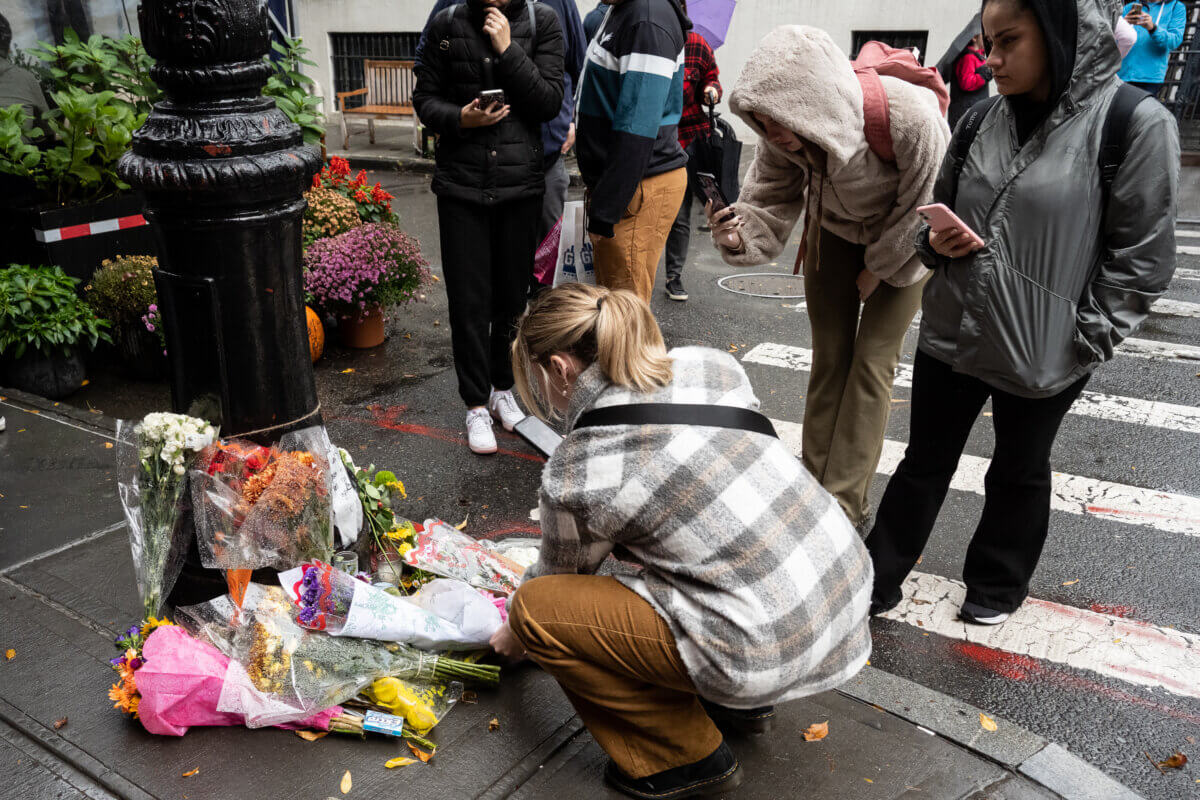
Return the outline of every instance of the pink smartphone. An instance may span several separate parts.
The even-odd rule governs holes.
[[[977,246],[981,248],[985,246],[984,240],[976,233],[949,208],[941,203],[918,207],[917,212],[921,219],[928,223],[932,230],[940,234],[951,230],[964,231]]]

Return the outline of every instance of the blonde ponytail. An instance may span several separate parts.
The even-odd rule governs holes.
[[[617,385],[639,392],[651,392],[668,384],[672,378],[672,368],[659,327],[646,303],[631,292],[574,283],[569,283],[544,292],[534,300],[519,321],[512,349],[512,361],[516,388],[526,406],[543,419],[549,414],[549,405],[540,395],[536,370],[544,370],[553,354],[570,354],[586,365],[597,363],[608,380]]]

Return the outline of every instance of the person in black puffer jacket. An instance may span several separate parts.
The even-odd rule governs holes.
[[[459,393],[468,407],[467,425],[470,448],[479,454],[496,452],[492,416],[508,430],[524,416],[512,395],[513,378],[509,350],[516,320],[523,311],[535,251],[544,191],[542,124],[558,115],[563,99],[564,43],[556,12],[531,0],[469,0],[441,11],[429,26],[414,93],[414,107],[422,122],[439,135],[433,191],[437,196],[443,264]],[[482,90],[502,89],[505,103],[481,107],[477,100]]]

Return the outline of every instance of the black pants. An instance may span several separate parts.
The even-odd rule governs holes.
[[[1086,383],[1088,375],[1051,398],[1029,399],[1000,391],[975,378],[953,372],[950,366],[918,350],[915,361],[909,442],[904,458],[889,483],[877,512],[875,525],[866,543],[875,567],[874,601],[888,607],[901,600],[901,584],[916,563],[927,542],[972,427],[987,398],[992,397],[996,447],[986,476],[984,510],[967,552],[963,573],[968,601],[999,611],[1011,612],[1022,604],[1048,533],[1051,488],[1050,453],[1062,420]]]
[[[693,197],[689,185],[682,202],[681,207],[668,236],[665,249],[665,271],[667,282],[680,279],[688,255],[692,222]]]
[[[482,406],[487,402],[492,388],[506,391],[514,386],[509,347],[513,339],[515,322],[524,310],[535,251],[543,199],[540,195],[489,207],[442,197],[438,201],[441,246],[456,371],[460,395],[468,407]]]

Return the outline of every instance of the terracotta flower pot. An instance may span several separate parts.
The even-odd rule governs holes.
[[[383,343],[385,339],[385,329],[382,311],[379,307],[370,307],[353,316],[341,316],[338,321],[339,338],[344,346],[361,349],[373,348]]]

